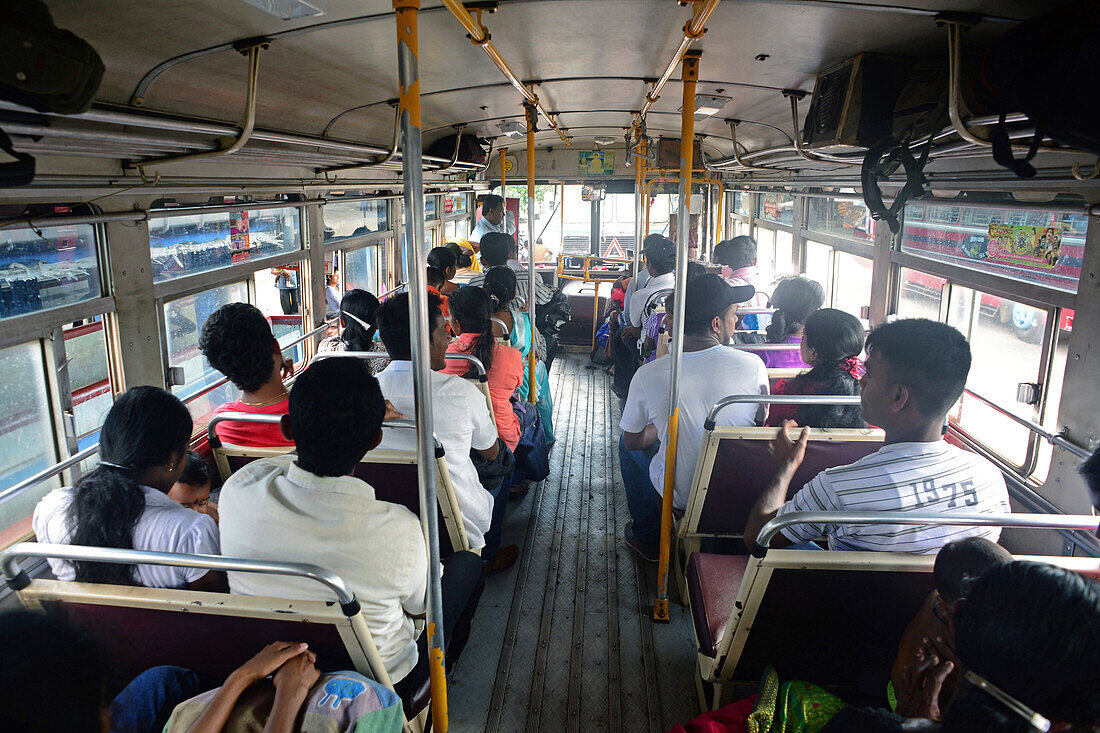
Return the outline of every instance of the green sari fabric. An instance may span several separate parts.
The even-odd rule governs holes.
[[[748,719],[746,729],[748,733],[815,733],[827,724],[847,703],[813,684],[797,680],[781,683],[775,669],[770,666],[766,671],[755,707]]]

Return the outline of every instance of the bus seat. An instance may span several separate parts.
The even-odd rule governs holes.
[[[602,322],[603,313],[610,296],[612,282],[600,283],[599,306],[593,302],[596,295],[596,283],[572,280],[565,282],[562,291],[569,303],[571,316],[562,326],[558,336],[559,343],[571,345],[583,345],[590,348],[593,332],[593,315]]]
[[[446,353],[446,359],[453,361],[465,361],[471,365],[470,372],[477,372],[471,377],[469,371],[465,378],[476,386],[485,398],[491,419],[496,428],[496,418],[489,389],[487,372],[481,360],[471,354],[459,353]]]
[[[747,555],[725,555],[697,552],[691,555],[688,561],[687,583],[699,652],[713,658],[717,652],[717,639],[733,612],[737,594],[751,557]]]
[[[294,450],[293,447],[250,447],[224,443],[220,443],[216,446],[211,445],[212,453],[220,475],[222,485],[234,473],[250,463],[258,459],[283,455]]]
[[[770,389],[773,390],[777,382],[784,379],[791,379],[806,371],[806,369],[794,368],[769,368],[767,371]]]

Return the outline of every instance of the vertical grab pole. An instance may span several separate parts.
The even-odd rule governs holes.
[[[503,146],[500,150],[500,168],[502,197],[505,202],[504,222],[505,232],[507,232],[507,200],[505,184],[506,178],[506,156],[508,148]]]
[[[679,382],[681,375],[688,253],[690,236],[690,202],[693,159],[695,94],[702,51],[690,50],[684,55],[682,72],[683,92],[677,250],[675,280],[673,324],[671,333],[670,396],[661,521],[660,548],[656,598],[652,610],[653,621],[669,622],[668,583],[671,545],[673,498],[678,436]]]
[[[409,288],[415,411],[417,426],[418,481],[421,508],[434,508],[437,504],[434,465],[433,413],[430,382],[429,321],[426,274],[421,126],[417,23],[420,0],[392,0],[396,18],[404,184],[404,201],[408,231],[406,260]],[[443,621],[441,589],[439,531],[436,511],[423,510],[421,518],[428,544],[428,591],[427,626],[433,729],[439,733],[446,733],[448,726],[447,686],[445,674]]]
[[[537,98],[533,101],[525,101],[523,105],[525,110],[527,121],[526,146],[527,200],[528,216],[528,259],[529,289],[527,305],[531,330],[530,337],[531,342],[528,357],[528,392],[529,402],[534,405],[537,401],[535,331],[536,327],[535,308],[535,279],[536,275],[534,262],[535,248],[535,174],[534,170],[535,152],[535,135],[538,118]]]
[[[647,199],[645,191],[646,149],[646,139],[641,133],[641,123],[636,123],[634,128],[636,148],[641,157],[636,157],[635,162],[635,242],[633,256],[633,270],[632,277],[637,278],[640,267],[640,254],[643,241],[648,233],[644,227],[643,196]]]

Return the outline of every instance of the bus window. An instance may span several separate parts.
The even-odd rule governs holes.
[[[6,229],[0,232],[0,318],[6,318],[68,305],[100,297],[102,292],[94,230],[91,225],[40,227],[37,232],[29,228]]]
[[[347,252],[344,257],[345,269],[343,280],[343,286],[344,292],[354,289],[362,289],[377,295],[379,294],[378,283],[378,257],[381,246],[377,245],[362,248]]]
[[[106,342],[102,318],[92,322],[65,328],[65,348],[78,444],[78,448],[82,450],[98,442],[99,429],[113,403],[113,395],[110,381]]]
[[[942,293],[947,281],[943,278],[909,269],[903,268],[900,273],[900,289],[896,312],[899,317],[908,318],[927,318],[933,320],[939,320]]]
[[[256,305],[268,319],[271,325],[273,334],[284,349],[284,357],[292,357],[296,365],[304,358],[304,350],[300,344],[287,349],[286,344],[295,340],[304,333],[302,329],[302,280],[304,276],[301,269],[302,263],[296,263],[280,270],[259,270],[253,276]],[[287,296],[285,290],[280,290],[277,284],[287,282],[276,274],[279,272],[287,272],[298,285],[297,289],[291,292],[290,299],[291,307],[287,308]]]
[[[757,259],[758,281],[763,285],[771,286],[777,280],[775,246],[775,231],[761,227],[757,227],[754,239],[757,243]]]
[[[782,230],[775,230],[775,239],[774,269],[776,277],[791,275],[796,274],[796,269],[793,260],[793,234]]]
[[[444,235],[445,242],[451,242],[460,239],[466,239],[469,235],[469,221],[466,217],[458,220],[446,221],[444,230],[445,236]]]
[[[875,222],[871,217],[869,210],[860,199],[825,198],[807,197],[807,230],[815,231],[864,242],[874,242]]]
[[[52,422],[41,343],[34,341],[0,350],[0,426],[0,489],[7,488],[49,467],[58,460]],[[0,505],[0,539],[6,545],[29,530],[29,519],[36,503],[46,493],[60,484],[56,479],[40,484],[28,491],[9,498]]]
[[[202,325],[211,314],[223,305],[232,302],[248,302],[247,283],[239,282],[218,287],[207,291],[168,302],[164,306],[168,362],[172,367],[183,367],[185,382],[181,385],[174,385],[171,390],[187,404],[194,420],[196,431],[204,427],[209,415],[221,404],[238,398],[241,393],[229,382],[210,391],[209,386],[220,380],[222,375],[211,367],[199,350],[198,343]]]
[[[382,199],[350,201],[330,201],[322,207],[326,241],[337,240],[374,233],[389,229],[388,200]]]
[[[872,288],[872,260],[840,251],[835,251],[836,281],[838,285],[834,290],[832,307],[845,311],[860,319],[865,328],[869,328],[869,320],[862,317],[863,308],[869,307]]]
[[[832,259],[833,248],[821,243],[807,240],[805,244],[805,260],[806,266],[803,275],[819,283],[825,291],[825,303],[831,302],[832,280]]]
[[[759,197],[757,216],[764,220],[788,226],[793,226],[793,218],[794,197],[788,194],[778,193],[762,193]]]

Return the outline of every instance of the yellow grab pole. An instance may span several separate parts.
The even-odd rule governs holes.
[[[500,150],[500,167],[502,198],[505,198],[505,215],[504,220],[507,221],[507,199],[505,186],[506,178],[506,156],[508,148],[503,146]],[[505,222],[505,230],[507,226]]]
[[[653,621],[669,622],[668,593],[668,580],[670,561],[674,484],[677,453],[679,390],[683,351],[683,336],[688,254],[690,235],[690,203],[693,154],[695,95],[702,52],[693,50],[684,54],[682,75],[683,93],[677,252],[672,330],[671,331],[670,396],[661,519],[660,548],[656,598],[652,610]]]
[[[421,507],[431,507],[437,505],[434,463],[435,458],[429,341],[426,325],[429,321],[425,259],[423,173],[417,25],[420,0],[393,0],[396,20],[405,207],[408,232],[406,258],[409,286],[415,416],[417,425],[418,480]],[[428,593],[427,616],[428,653],[433,731],[446,733],[448,726],[447,682],[445,670],[443,618],[441,588],[439,531],[436,512],[426,511],[420,517],[428,545]]]
[[[537,275],[535,269],[535,173],[534,169],[535,153],[535,134],[538,117],[537,96],[534,101],[527,101],[523,103],[527,121],[526,156],[528,227],[528,272],[529,276],[528,309],[530,324],[530,345],[528,357],[528,392],[529,402],[533,404],[537,402],[535,333],[536,326],[535,309],[535,279]]]
[[[635,217],[635,242],[633,256],[633,278],[637,278],[640,267],[641,248],[644,240],[648,233],[648,196],[645,183],[647,145],[645,136],[641,133],[641,125],[636,123],[634,129],[635,134],[636,150],[641,156],[635,158],[635,190],[636,194]],[[643,215],[646,219],[643,225]]]

